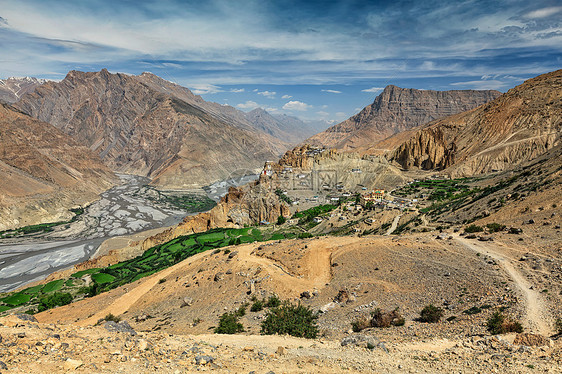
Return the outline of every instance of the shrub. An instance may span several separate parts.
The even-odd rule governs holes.
[[[233,313],[238,317],[240,317],[245,316],[246,312],[247,303],[246,305],[246,303],[242,305]]]
[[[117,323],[121,321],[121,318],[117,316],[115,316],[111,313],[109,313],[102,319],[105,321],[112,321]]]
[[[466,227],[465,227],[464,231],[468,233],[472,233],[481,232],[483,231],[483,228],[480,226],[474,225],[476,224],[472,224]]]
[[[269,297],[264,306],[268,308],[273,308],[278,307],[281,303],[280,299],[275,295],[273,295]]]
[[[472,315],[480,313],[482,310],[482,309],[476,306],[474,306],[462,312],[467,315]]]
[[[280,215],[277,220],[277,224],[280,225],[284,224],[286,222],[286,218],[284,216]]]
[[[239,321],[239,316],[234,312],[232,313],[225,313],[221,316],[219,320],[219,325],[213,330],[217,334],[233,334],[244,331],[243,325]]]
[[[264,305],[264,301],[262,300],[255,300],[251,306],[250,311],[253,312],[257,312],[263,310]]]
[[[268,335],[276,334],[287,335],[291,335],[297,337],[316,338],[318,333],[318,327],[316,323],[318,315],[309,308],[301,305],[302,304],[294,305],[286,302],[278,307],[268,310],[265,320],[261,323],[261,333]]]
[[[371,320],[370,320],[365,316],[363,315],[353,322],[352,323],[352,328],[353,332],[359,332],[371,326]]]
[[[497,223],[490,223],[486,225],[486,226],[490,232],[498,232],[503,231],[506,227],[507,226]]]
[[[444,313],[444,312],[441,308],[437,307],[436,307],[430,304],[423,308],[421,312],[420,313],[420,321],[422,322],[433,323],[439,322],[439,321],[442,317]]]
[[[490,333],[494,335],[498,334],[502,334],[510,332],[514,332],[521,333],[523,329],[520,323],[516,321],[513,321],[507,318],[497,310],[487,321],[487,329]]]
[[[64,293],[56,292],[44,298],[41,298],[38,307],[38,313],[55,307],[60,306],[66,305],[72,302],[73,298],[70,293]]]
[[[399,313],[397,308],[392,311],[388,312],[383,312],[378,308],[370,314],[372,318],[371,322],[371,326],[376,327],[384,327],[397,326],[401,326],[405,324],[405,320]]]

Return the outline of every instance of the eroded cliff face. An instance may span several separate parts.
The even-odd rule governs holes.
[[[145,250],[151,247],[168,241],[180,236],[209,230],[215,228],[245,227],[243,225],[256,225],[263,221],[276,222],[280,215],[286,216],[290,215],[288,207],[281,202],[273,191],[256,181],[238,188],[231,187],[228,192],[214,208],[207,212],[187,217],[177,226],[142,241],[141,248]]]
[[[0,104],[0,230],[8,229],[43,222],[50,222],[67,219],[73,215],[67,209],[89,203],[97,198],[98,194],[117,183],[117,178],[99,159],[96,155],[87,148],[78,144],[65,134],[51,125],[32,118],[7,105]]]
[[[87,73],[72,71],[60,82],[49,82],[36,88],[34,92],[23,96],[17,105],[20,109],[34,117],[54,125],[100,155],[104,163],[116,171],[146,176],[153,179],[153,184],[168,188],[190,188],[205,185],[228,177],[231,170],[240,169],[259,170],[265,160],[277,158],[279,150],[275,142],[263,135],[259,134],[248,125],[233,121],[227,122],[225,113],[215,116],[201,108],[212,110],[215,106],[209,105],[186,89],[148,74],[137,76],[110,73],[105,69],[99,72]]]
[[[456,115],[430,123],[410,133],[408,139],[398,146],[390,157],[404,168],[418,167],[422,169],[447,169],[452,176],[466,176],[500,170],[505,170],[537,158],[560,143],[562,124],[562,69],[529,80],[518,86],[491,102],[474,110]]]
[[[492,100],[501,94],[497,91],[457,90],[453,91],[440,91],[405,89],[391,85],[386,87],[380,95],[376,97],[373,103],[365,108],[358,114],[306,140],[305,143],[348,151],[355,151],[362,152],[377,142],[392,135],[415,127],[431,121],[475,108]]]

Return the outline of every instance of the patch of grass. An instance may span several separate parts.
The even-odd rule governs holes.
[[[19,306],[28,302],[32,297],[31,295],[25,294],[21,292],[19,292],[2,299],[2,301],[12,307]]]
[[[58,280],[52,281],[46,284],[42,287],[42,292],[44,293],[48,293],[60,290],[63,286],[65,282],[65,280],[63,279]]]
[[[278,307],[281,303],[281,301],[277,296],[273,295],[269,297],[265,303],[265,307],[270,308]]]
[[[35,295],[41,292],[43,285],[36,285],[38,286],[29,287],[20,292],[22,292],[29,295]]]
[[[71,275],[71,277],[76,278],[81,278],[85,275],[90,274],[92,274],[100,271],[100,268],[91,268],[93,269],[88,269],[80,271],[77,272]]]
[[[99,272],[92,275],[92,280],[96,283],[100,285],[106,284],[115,281],[115,276],[103,272]]]
[[[472,224],[466,227],[465,227],[464,231],[467,233],[471,233],[482,232],[483,230],[484,229],[480,226],[474,225],[476,224]]]

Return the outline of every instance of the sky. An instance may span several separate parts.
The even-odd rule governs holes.
[[[46,0],[0,0],[0,77],[29,76],[59,80],[70,70],[119,72],[137,75],[147,71],[189,88],[207,100],[230,105],[247,112],[259,106],[273,113],[282,113],[306,119],[339,122],[356,113],[371,102],[389,84],[410,88],[442,90],[465,89],[494,89],[505,91],[534,76],[562,68],[562,4],[560,0],[374,1],[337,0],[333,1],[245,0],[161,0],[157,1],[127,0],[52,1]]]

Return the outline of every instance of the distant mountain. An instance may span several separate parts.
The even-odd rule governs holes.
[[[392,135],[415,127],[434,120],[475,108],[492,100],[502,94],[497,91],[478,91],[474,90],[442,91],[407,89],[389,85],[377,96],[372,104],[366,107],[358,114],[304,141],[309,144],[350,151],[363,149],[370,146],[379,141]]]
[[[26,93],[34,90],[38,86],[46,82],[47,81],[43,79],[39,79],[31,77],[23,77],[19,78],[15,77],[11,77],[7,79],[0,79],[0,102],[9,103],[13,103],[17,101],[20,97]]]
[[[85,147],[80,145],[61,131],[49,124],[35,119],[6,104],[0,104],[0,230],[48,221],[55,221],[71,217],[68,208],[78,205],[84,205],[98,198],[98,194],[111,187],[116,181],[116,177],[100,160],[98,156]]]
[[[424,169],[447,169],[454,175],[469,175],[513,168],[543,155],[553,148],[562,146],[562,69],[529,80],[514,88],[487,104],[470,111],[451,116],[431,123],[397,136],[399,142],[390,138],[381,143],[398,143],[391,157],[404,168],[418,167]],[[381,148],[389,148],[385,145],[377,145]]]
[[[251,124],[257,129],[261,131],[269,134],[278,139],[283,139],[291,145],[295,145],[312,135],[318,132],[318,129],[325,129],[329,125],[325,122],[320,121],[312,122],[306,122],[294,117],[283,114],[271,114],[262,108],[258,108],[246,113],[246,117]]]
[[[189,188],[203,185],[227,178],[232,171],[247,172],[261,169],[264,161],[275,159],[288,147],[287,143],[258,130],[248,122],[244,114],[236,109],[205,101],[187,89],[148,73],[137,76],[122,74],[112,74],[105,69],[98,72],[85,72],[72,71],[60,82],[48,82],[22,97],[16,105],[26,113],[50,123],[99,154],[105,164],[115,171],[144,175],[153,179],[153,184],[171,188]]]

